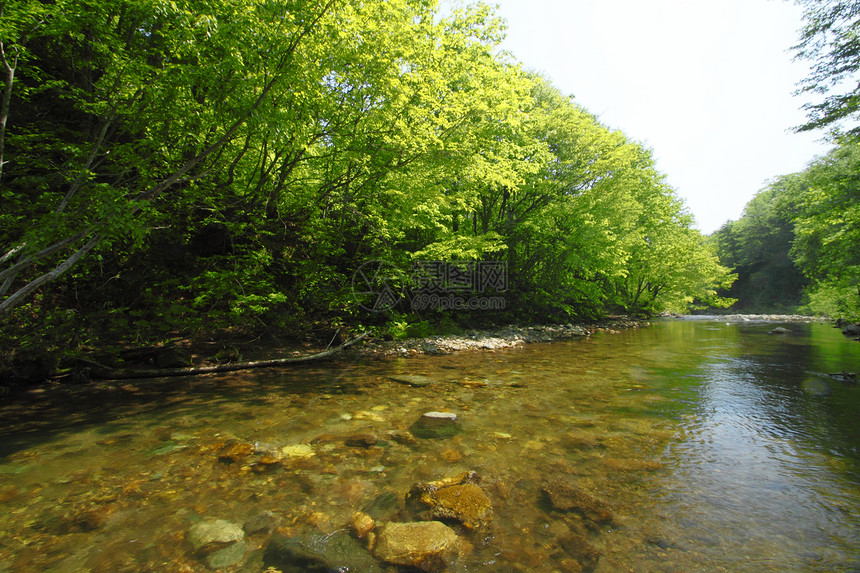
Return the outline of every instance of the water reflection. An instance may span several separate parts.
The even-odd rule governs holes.
[[[238,374],[91,389],[4,407],[1,413],[0,504],[6,517],[0,527],[0,571],[133,571],[208,570],[183,540],[192,524],[211,517],[241,523],[267,510],[274,513],[282,532],[294,537],[334,534],[360,509],[379,521],[408,519],[403,497],[413,485],[476,470],[495,514],[489,531],[475,532],[453,524],[465,542],[454,571],[599,571],[851,571],[860,567],[860,440],[858,388],[829,380],[822,374],[840,370],[860,371],[860,347],[825,325],[790,324],[793,335],[770,335],[773,324],[727,324],[717,321],[671,321],[646,329],[566,343],[534,345],[510,350]],[[435,439],[418,439],[408,432],[422,412],[456,412],[462,426],[458,432]],[[260,454],[226,461],[218,453],[230,439],[279,457],[270,467]],[[241,570],[262,571],[266,537],[250,535]]]
[[[787,338],[767,335],[768,325],[720,328],[734,335],[721,338],[720,360],[710,360],[691,373],[701,380],[695,407],[685,420],[685,440],[671,444],[668,454],[677,468],[664,484],[669,511],[684,522],[692,534],[703,568],[707,562],[734,570],[764,568],[778,571],[788,566],[801,570],[851,570],[858,565],[855,548],[860,546],[856,473],[835,471],[856,465],[857,434],[846,434],[839,421],[848,413],[841,410],[858,404],[856,388],[835,388],[820,372],[835,369],[857,368],[858,353],[846,341],[829,335],[822,325],[791,325],[794,334]]]

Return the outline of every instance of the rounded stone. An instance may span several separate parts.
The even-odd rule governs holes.
[[[438,521],[399,523],[390,522],[384,525],[379,531],[374,552],[376,558],[394,565],[413,567],[427,572],[444,570],[456,557],[459,547],[459,538],[451,528]]]
[[[451,437],[460,432],[460,426],[458,417],[455,413],[449,412],[444,412],[433,411],[424,413],[416,423],[410,429],[411,433],[417,437],[422,438],[444,438]]]
[[[244,533],[242,527],[238,525],[222,519],[203,520],[190,528],[186,537],[189,542],[195,551],[208,554],[216,550],[221,549],[244,538]]]

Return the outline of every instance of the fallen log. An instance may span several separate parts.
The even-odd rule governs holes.
[[[87,359],[78,359],[78,361],[85,364],[91,378],[111,380],[166,377],[184,376],[214,373],[220,373],[259,368],[267,368],[300,363],[310,362],[324,359],[333,355],[365,338],[369,333],[365,333],[339,346],[312,355],[275,359],[229,363],[206,366],[171,368],[112,368]]]

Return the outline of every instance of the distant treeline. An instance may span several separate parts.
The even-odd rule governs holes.
[[[805,171],[777,178],[748,203],[740,220],[727,223],[712,236],[723,264],[735,268],[739,278],[727,293],[738,299],[737,308],[754,311],[801,311],[827,315],[834,318],[860,319],[860,142],[845,136],[829,154],[812,162]]]

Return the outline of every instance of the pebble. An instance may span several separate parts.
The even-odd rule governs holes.
[[[314,450],[311,446],[304,444],[297,444],[283,447],[281,451],[287,457],[294,459],[307,459],[313,457],[315,454]]]
[[[353,419],[359,420],[363,420],[377,422],[384,422],[385,420],[383,417],[376,413],[371,411],[357,411],[352,415]]]
[[[354,534],[360,539],[364,539],[376,526],[372,517],[362,512],[354,512],[350,521],[350,527]]]

